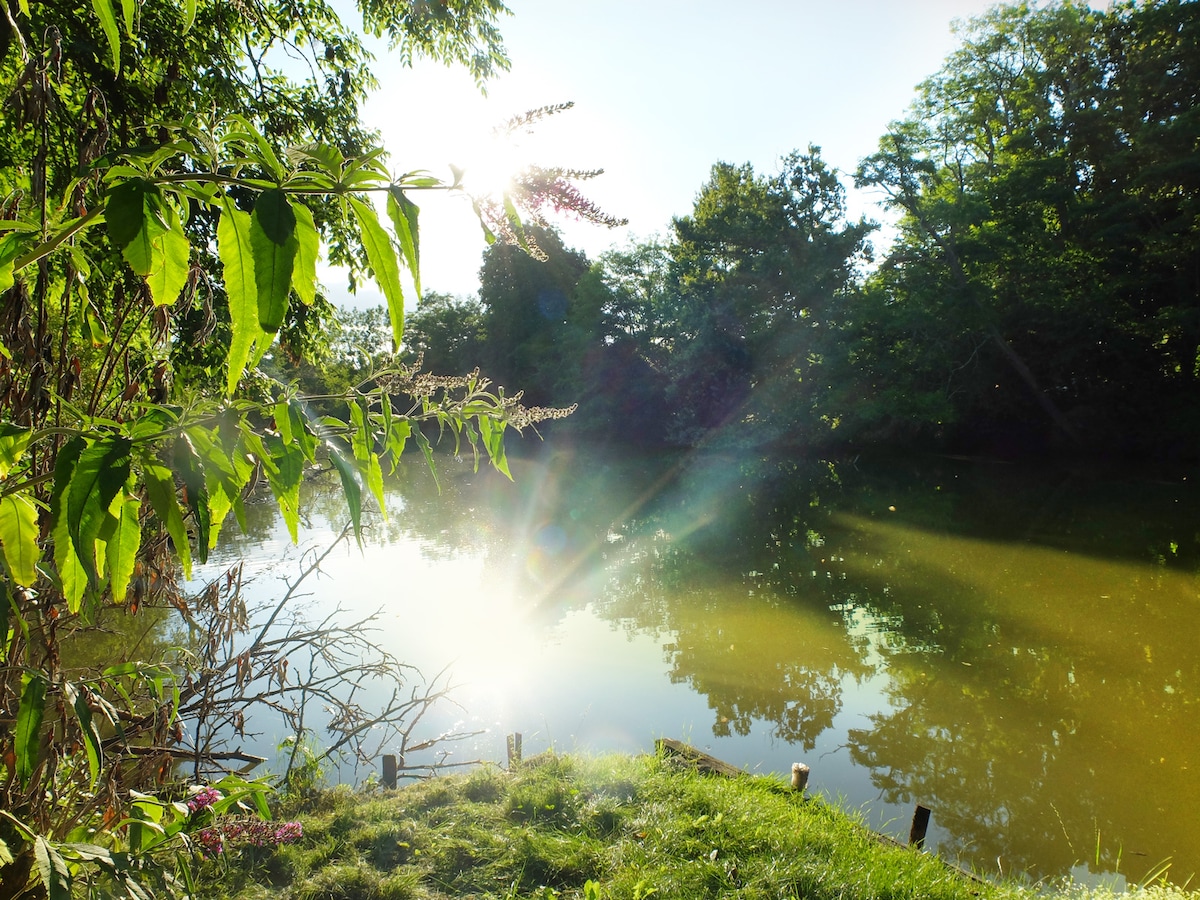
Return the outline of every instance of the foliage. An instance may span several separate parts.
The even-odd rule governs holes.
[[[483,357],[484,365],[501,385],[527,384],[536,386],[530,396],[535,403],[547,404],[557,402],[555,386],[563,367],[571,365],[573,357],[564,345],[575,287],[588,267],[584,254],[565,248],[557,231],[540,226],[530,226],[526,235],[539,249],[542,259],[535,259],[514,244],[496,243],[486,251],[480,274],[480,303],[483,308],[483,327],[487,336]]]
[[[230,516],[245,528],[245,499],[254,490],[270,492],[296,540],[301,484],[310,468],[336,470],[353,534],[410,440],[433,462],[424,422],[466,444],[505,474],[504,433],[558,413],[527,410],[476,375],[439,380],[391,363],[338,393],[338,416],[316,411],[295,388],[270,377],[273,350],[295,355],[313,348],[331,313],[316,278],[318,253],[348,266],[353,285],[370,276],[384,295],[391,346],[402,343],[406,280],[419,290],[419,191],[461,189],[418,172],[393,176],[357,118],[358,105],[372,85],[366,50],[327,4],[94,1],[86,13],[60,0],[15,4],[0,27],[0,84],[9,125],[0,136],[0,633],[0,897],[69,896],[73,886],[140,899],[160,890],[195,894],[180,836],[186,831],[172,797],[176,763],[187,760],[196,776],[243,760],[218,748],[213,728],[244,730],[248,705],[257,702],[292,715],[298,738],[305,734],[304,703],[364,678],[391,677],[397,692],[372,719],[344,697],[332,751],[357,748],[372,724],[405,730],[440,691],[402,693],[404,666],[389,657],[351,667],[343,654],[371,649],[366,624],[308,626],[282,615],[290,594],[261,621],[243,603],[236,570],[199,597],[185,598],[177,581],[206,560]],[[504,8],[497,0],[386,4],[362,0],[363,25],[408,59],[419,53],[466,63],[480,80],[506,63],[494,22]],[[63,644],[114,607],[174,609],[202,635],[187,653],[74,666]],[[297,649],[320,661],[300,678],[286,664]],[[509,200],[506,219],[519,240],[521,206]],[[245,788],[262,810],[262,785]]]
[[[423,296],[416,311],[410,315],[406,327],[405,347],[410,353],[423,358],[425,366],[432,371],[447,372],[466,372],[482,358],[486,339],[483,308],[477,299],[456,297],[428,290]]]
[[[1121,3],[1102,13],[1068,1],[1036,9],[1023,5],[1000,7],[965,28],[962,42],[941,71],[924,83],[909,118],[896,123],[859,170],[860,184],[879,187],[902,216],[899,239],[871,287],[882,297],[855,350],[873,370],[917,375],[890,384],[902,416],[952,421],[983,436],[1008,432],[1036,449],[1051,440],[1063,446],[1122,441],[1130,449],[1194,437],[1194,418],[1179,415],[1194,395],[1200,337],[1195,318],[1196,220],[1195,97],[1199,76],[1194,38],[1200,26],[1200,9],[1192,2]],[[880,403],[871,416],[888,415]]]

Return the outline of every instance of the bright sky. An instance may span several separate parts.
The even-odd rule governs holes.
[[[583,186],[611,214],[630,219],[627,228],[612,230],[565,220],[562,227],[568,243],[594,258],[611,246],[667,232],[672,216],[687,214],[714,162],[752,163],[758,173],[774,173],[782,156],[811,143],[821,147],[824,161],[849,177],[861,157],[873,152],[889,121],[903,116],[920,81],[934,73],[957,43],[951,32],[951,20],[980,15],[993,0],[745,0],[734,4],[704,0],[508,0],[513,14],[500,23],[513,68],[492,82],[484,99],[466,72],[423,63],[407,70],[376,48],[381,89],[365,107],[366,122],[381,131],[395,171],[423,168],[449,180],[448,163],[467,164],[487,145],[493,127],[528,109],[573,100],[576,108],[549,119],[521,143],[531,162],[580,168],[605,168],[605,174]],[[467,203],[440,196],[420,195],[423,287],[448,293],[470,294],[476,290],[484,239]],[[870,197],[852,197],[852,214],[881,215]],[[337,302],[343,302],[340,278],[329,278]],[[381,299],[362,292],[354,303],[372,305]]]

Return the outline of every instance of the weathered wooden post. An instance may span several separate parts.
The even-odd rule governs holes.
[[[397,785],[397,758],[393,755],[383,755],[382,780],[384,787],[391,789],[395,789]]]
[[[919,850],[923,847],[931,815],[931,810],[917,803],[915,808],[909,838],[909,846]]]
[[[522,734],[518,732],[508,735],[507,743],[508,766],[511,769],[520,764],[522,757]]]
[[[803,792],[807,785],[810,773],[810,767],[805,764],[797,762],[792,764],[791,777],[791,785],[793,790],[799,792]]]

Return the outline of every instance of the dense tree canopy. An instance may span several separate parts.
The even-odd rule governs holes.
[[[898,219],[894,240],[870,257],[868,223],[846,221],[843,184],[814,147],[784,157],[776,174],[725,162],[716,164],[688,214],[676,218],[668,235],[605,254],[584,274],[582,257],[562,252],[543,270],[501,248],[489,252],[484,268],[483,306],[504,311],[489,329],[484,349],[497,366],[536,381],[554,402],[582,404],[569,430],[686,445],[726,441],[818,447],[883,442],[1003,453],[1198,454],[1200,414],[1195,398],[1200,376],[1200,3],[1152,0],[1097,10],[1079,2],[1004,5],[961,27],[961,45],[919,89],[910,112],[892,126],[856,172],[857,185],[881,194]],[[558,301],[547,319],[537,297],[552,281]],[[519,279],[512,265],[531,267]]]

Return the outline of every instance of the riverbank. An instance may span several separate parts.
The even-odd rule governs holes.
[[[1113,893],[1063,885],[1023,885],[976,880],[945,865],[937,857],[881,841],[852,817],[819,797],[801,796],[777,778],[744,776],[733,778],[709,776],[683,761],[667,757],[613,755],[594,757],[543,754],[506,771],[493,767],[416,782],[396,790],[358,792],[340,787],[282,801],[278,816],[301,822],[303,838],[272,850],[233,847],[206,862],[200,875],[211,900],[249,900],[268,897],[314,900],[437,900],[441,898],[581,898],[585,900],[628,898],[913,898],[955,900],[1045,897],[1108,898]],[[1175,900],[1189,895],[1159,884],[1132,894],[1144,900]]]

